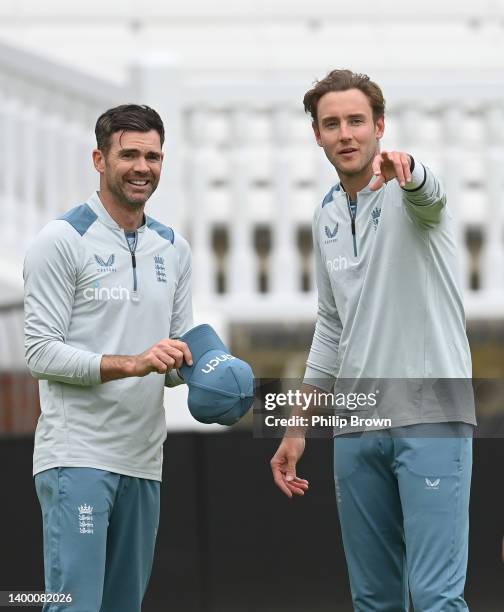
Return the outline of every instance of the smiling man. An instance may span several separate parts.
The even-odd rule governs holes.
[[[314,212],[313,232],[318,294],[318,316],[304,381],[305,390],[329,392],[336,381],[385,380],[389,393],[380,403],[380,416],[390,417],[392,427],[367,429],[359,425],[334,437],[334,470],[338,508],[354,606],[357,612],[408,611],[410,594],[416,611],[437,612],[468,610],[463,596],[468,552],[468,514],[472,456],[472,427],[475,423],[474,404],[468,396],[451,392],[444,379],[471,379],[471,361],[460,289],[453,221],[442,186],[431,171],[407,152],[379,150],[385,127],[385,102],[380,88],[369,77],[346,70],[334,70],[304,95],[305,110],[312,115],[314,136],[340,178]],[[308,482],[296,475],[296,464],[304,452],[306,428],[290,427],[271,463],[275,484],[289,497],[306,494]]]
[[[41,413],[35,436],[34,461],[35,484],[43,515],[46,592],[72,596],[72,605],[45,603],[44,612],[69,609],[73,612],[138,612],[150,577],[158,524],[163,441],[167,435],[163,403],[164,385],[172,386],[183,382],[176,372],[183,362],[193,364],[188,345],[176,339],[192,327],[190,246],[179,234],[144,214],[145,205],[159,183],[163,158],[164,127],[159,115],[148,106],[124,105],[106,111],[96,123],[97,148],[93,152],[93,160],[100,177],[100,190],[43,229],[25,256],[25,340],[27,365],[40,384]]]

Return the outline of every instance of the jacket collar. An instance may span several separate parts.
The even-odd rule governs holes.
[[[359,191],[358,190],[357,195],[365,194],[369,194],[369,193],[373,194],[378,192],[373,192],[370,188],[376,179],[375,175],[373,175],[367,185]],[[346,195],[346,192],[343,185],[340,180],[340,182],[335,186],[335,191],[334,195],[338,195],[338,192],[337,194],[338,191],[340,195]]]
[[[98,192],[94,191],[91,195],[87,200],[87,203],[103,224],[115,230],[124,231],[110,215],[104,206],[99,196]],[[144,214],[143,224],[136,231],[143,232],[146,226],[146,219]]]

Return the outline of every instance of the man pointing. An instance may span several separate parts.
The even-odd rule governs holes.
[[[447,379],[471,379],[471,361],[458,276],[458,265],[452,218],[443,188],[432,172],[410,152],[379,151],[385,127],[385,102],[380,88],[366,76],[346,70],[333,70],[304,96],[304,109],[312,115],[314,136],[340,178],[316,209],[312,223],[318,294],[317,322],[303,382],[307,390],[331,391],[336,380],[401,379],[407,392],[402,400],[390,394],[380,416],[391,416],[392,428],[367,430],[361,426],[334,438],[334,471],[339,514],[354,606],[357,612],[408,611],[410,594],[416,611],[437,612],[468,610],[463,596],[468,552],[468,512],[472,457],[472,427],[475,423],[474,406],[471,401],[459,402],[438,383]],[[296,464],[305,450],[305,429],[290,428],[271,462],[275,482],[288,497],[305,494],[309,482],[296,476]]]

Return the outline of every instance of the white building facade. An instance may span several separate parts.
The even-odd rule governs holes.
[[[214,322],[224,335],[230,323],[313,322],[317,301],[312,272],[310,224],[313,211],[337,177],[313,139],[309,118],[303,114],[302,97],[313,81],[337,66],[366,72],[383,87],[387,108],[384,148],[406,150],[431,167],[443,179],[457,220],[466,306],[469,319],[503,318],[504,301],[504,1],[463,2],[426,0],[422,5],[389,1],[346,4],[315,0],[308,5],[298,0],[248,3],[225,0],[209,5],[199,0],[176,5],[152,1],[139,9],[137,3],[88,1],[84,7],[53,0],[40,3],[21,0],[0,6],[0,210],[0,370],[22,368],[22,312],[16,307],[22,297],[22,262],[26,247],[45,223],[83,200],[97,187],[98,179],[91,162],[96,117],[107,108],[128,101],[150,104],[160,112],[166,126],[165,163],[161,185],[149,204],[150,214],[190,238],[194,259],[194,295],[198,319]]]

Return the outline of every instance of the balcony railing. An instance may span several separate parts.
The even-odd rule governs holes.
[[[25,249],[44,224],[87,197],[99,182],[91,162],[94,124],[98,115],[110,106],[128,101],[147,102],[157,109],[165,120],[167,133],[164,178],[148,206],[151,215],[175,227],[190,239],[194,260],[194,294],[203,309],[218,310],[226,320],[310,320],[315,316],[315,290],[313,282],[310,227],[313,210],[337,178],[313,140],[309,119],[303,114],[300,102],[306,83],[288,82],[279,75],[277,82],[203,82],[188,75],[168,56],[131,67],[129,82],[122,86],[111,84],[0,44],[0,201],[3,214],[0,230],[0,282],[21,284],[20,270]],[[451,209],[456,217],[466,303],[469,317],[502,317],[504,305],[504,218],[502,169],[504,165],[504,84],[482,84],[474,90],[462,81],[396,83],[392,78],[382,81],[389,105],[383,147],[408,150],[438,173],[446,185]]]

